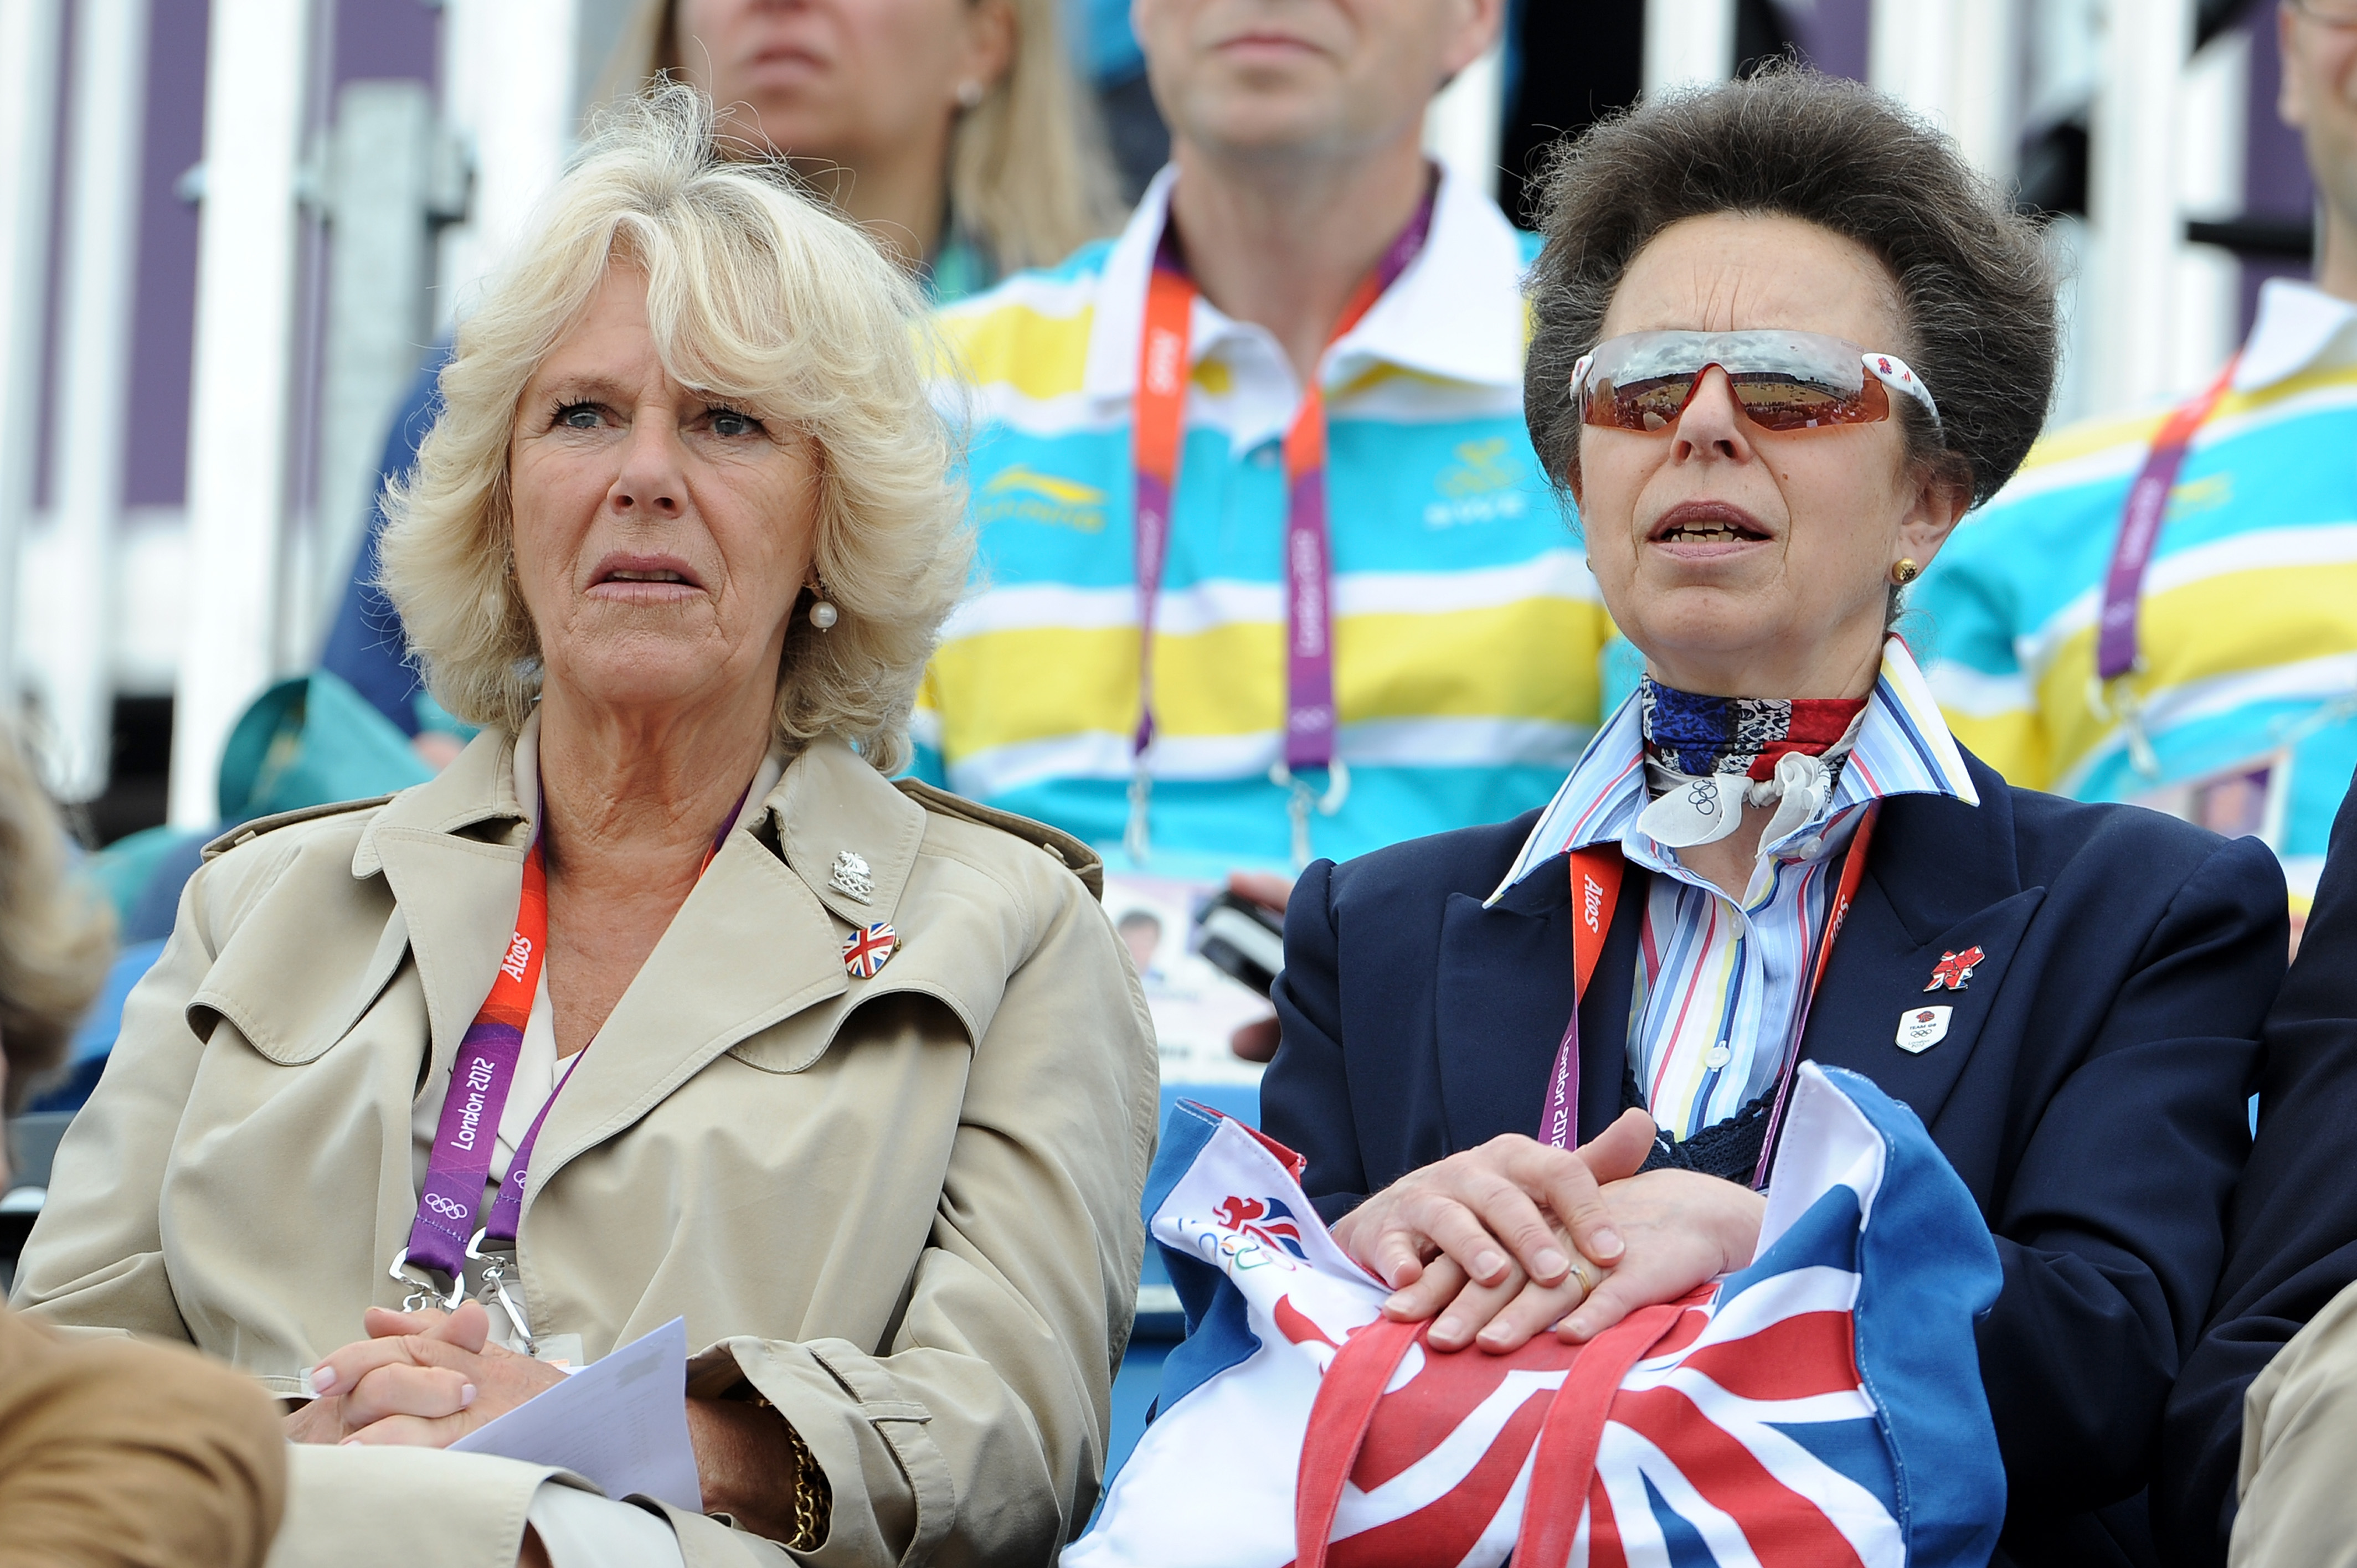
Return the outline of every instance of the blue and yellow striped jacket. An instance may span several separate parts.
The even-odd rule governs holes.
[[[1519,284],[1532,244],[1475,188],[1444,178],[1426,248],[1363,320],[1326,353],[1339,748],[1351,776],[1348,800],[1311,824],[1314,853],[1340,859],[1418,834],[1509,817],[1546,801],[1598,724],[1598,654],[1609,629],[1575,534],[1536,463],[1521,419],[1521,361],[1527,331]],[[1058,824],[1111,852],[1122,843],[1140,703],[1131,417],[1144,296],[1174,177],[1165,171],[1121,237],[943,312],[944,330],[971,383],[970,485],[979,546],[976,578],[927,674],[917,717],[920,774],[973,798]],[[1287,793],[1271,782],[1285,710],[1282,440],[1299,386],[1274,337],[1197,300],[1185,445],[1154,645],[1153,866],[1172,875],[1288,861]]]
[[[2166,412],[2072,426],[2040,443],[2019,475],[1981,515],[1966,520],[1916,589],[1910,635],[1932,650],[1925,673],[1955,736],[2015,783],[2093,800],[2136,800],[2273,753],[2288,753],[2291,769],[2277,848],[2296,894],[2312,886],[2334,815],[2357,768],[2357,308],[2305,285],[2270,283],[2233,387],[2194,440],[2173,491],[2140,605],[2143,672],[2126,678],[2142,702],[2158,776],[2138,770],[2126,725],[2094,682],[2095,619],[2123,504]]]

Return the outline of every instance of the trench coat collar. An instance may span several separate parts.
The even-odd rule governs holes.
[[[569,1079],[544,1127],[531,1184],[534,1190],[571,1156],[625,1128],[729,1047],[849,988],[840,956],[845,929],[891,919],[907,888],[923,837],[926,813],[841,741],[816,741],[789,763],[758,814],[729,835]],[[512,930],[525,852],[526,818],[513,781],[514,738],[486,730],[436,779],[402,793],[378,811],[354,852],[353,875],[386,876],[426,996],[435,1073],[445,1071],[488,992]],[[865,903],[845,890],[834,870],[845,851],[866,863],[869,886]]]
[[[815,742],[791,761],[762,803],[783,856],[823,905],[851,925],[887,920],[905,889],[923,833],[925,811],[845,744],[830,738]],[[386,843],[404,834],[460,835],[512,848],[520,868],[529,819],[515,781],[515,737],[500,730],[486,729],[435,779],[398,793],[376,812],[355,849],[352,875],[364,879],[383,870]],[[870,886],[861,898],[850,862],[865,865]]]

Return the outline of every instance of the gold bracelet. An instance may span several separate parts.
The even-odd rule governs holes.
[[[824,1474],[801,1435],[789,1420],[785,1425],[795,1468],[794,1498],[795,1535],[786,1543],[791,1550],[800,1552],[814,1551],[824,1541],[831,1511],[831,1489]]]
[[[798,1431],[780,1412],[780,1419],[784,1423],[794,1468],[794,1535],[784,1543],[791,1551],[813,1552],[823,1542],[831,1515],[831,1487],[824,1474]],[[749,1383],[744,1385],[752,1390],[749,1402],[759,1409],[776,1409],[774,1402]]]

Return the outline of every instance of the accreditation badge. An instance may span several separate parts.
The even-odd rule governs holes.
[[[2284,746],[2191,779],[2175,782],[2129,798],[2129,802],[2156,810],[2228,837],[2256,837],[2280,856],[2284,847],[2293,768],[2292,750]]]

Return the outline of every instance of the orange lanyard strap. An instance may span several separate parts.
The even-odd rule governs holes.
[[[1574,1147],[1579,1086],[1578,1008],[1591,981],[1610,930],[1625,874],[1625,859],[1618,843],[1600,843],[1572,852],[1568,869],[1572,901],[1575,993],[1572,1009],[1553,1066],[1538,1139],[1555,1148]],[[1848,847],[1834,900],[1828,910],[1810,980],[1808,998],[1786,1044],[1775,1102],[1753,1186],[1764,1178],[1811,1007],[1863,876],[1879,806],[1868,805]]]

